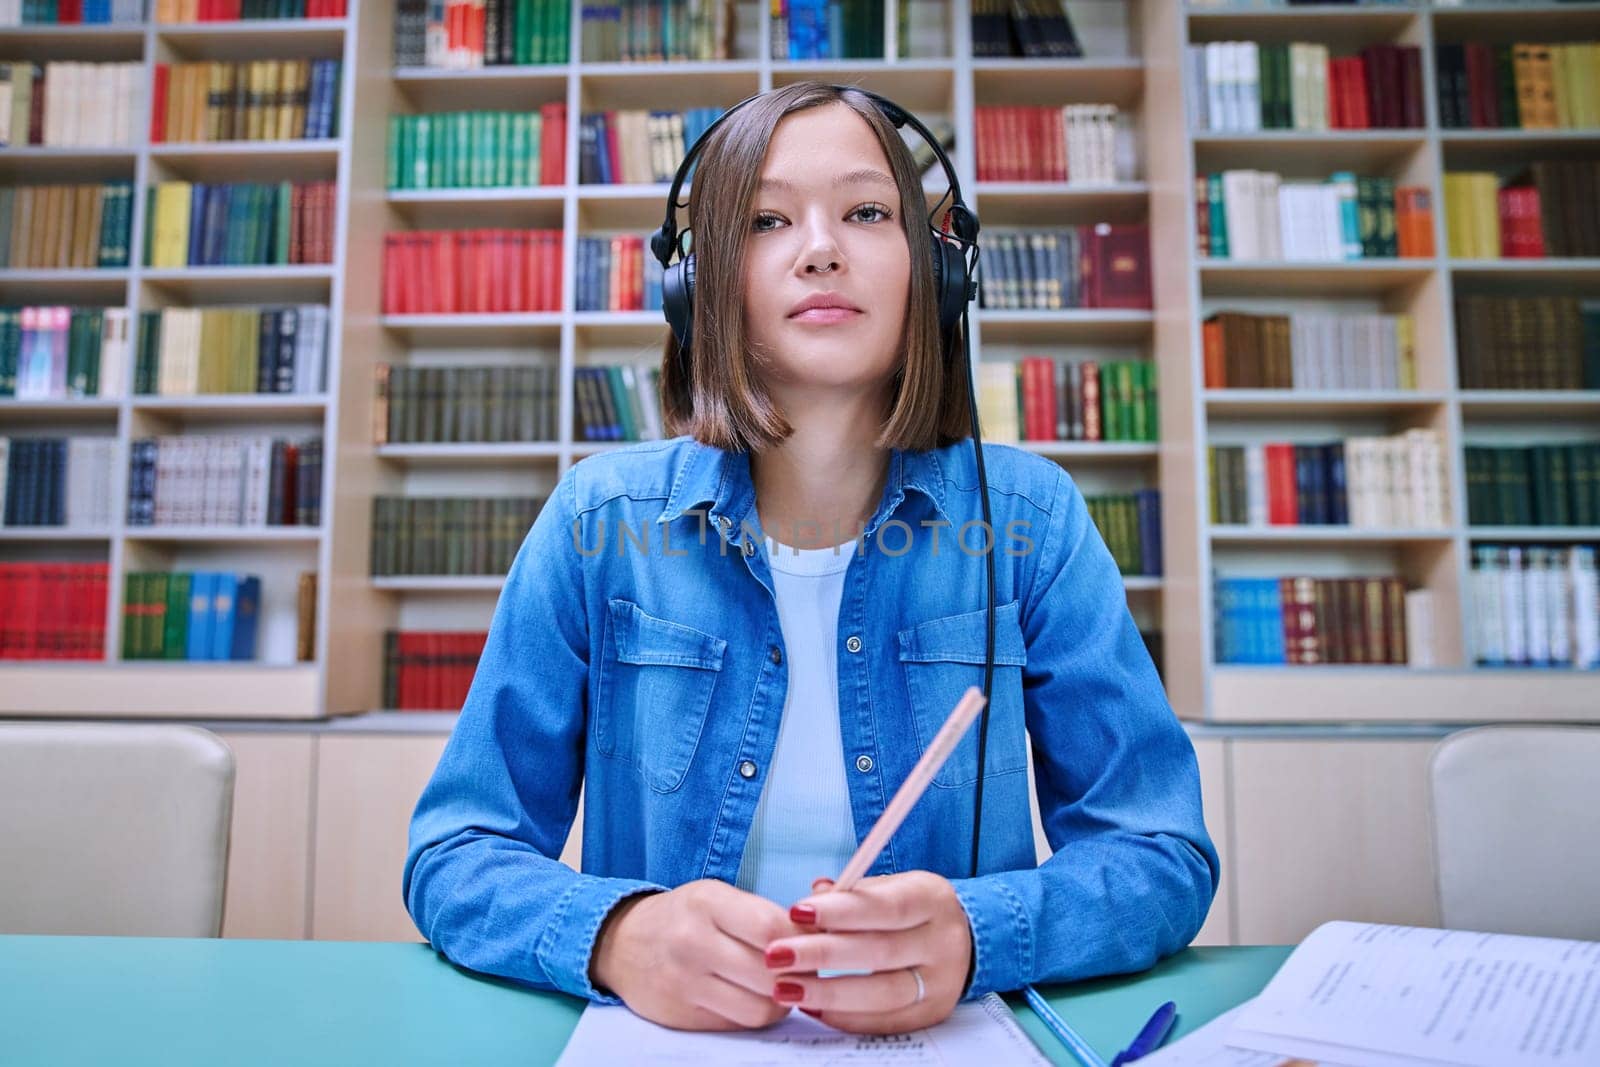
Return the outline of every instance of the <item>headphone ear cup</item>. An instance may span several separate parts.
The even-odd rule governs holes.
[[[958,324],[969,298],[969,285],[966,262],[961,248],[935,234],[933,241],[933,277],[941,338],[948,337]]]
[[[663,269],[662,284],[663,311],[685,359],[685,370],[687,370],[687,355],[691,347],[692,338],[693,296],[695,265],[695,258],[692,254]]]

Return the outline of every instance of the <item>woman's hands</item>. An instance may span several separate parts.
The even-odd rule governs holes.
[[[964,991],[973,950],[969,922],[949,881],[928,871],[916,871],[864,879],[849,892],[831,892],[831,880],[818,879],[812,893],[786,913],[772,902],[711,878],[623,901],[611,912],[597,937],[590,970],[592,982],[619,996],[635,1014],[677,1030],[730,1030],[763,1028],[784,1018],[794,1005],[841,1031],[878,1034],[900,1033],[937,1024],[949,1016]],[[817,970],[874,972],[818,979]],[[923,996],[919,992],[913,966],[922,978]]]
[[[763,951],[775,940],[803,932],[778,905],[715,879],[691,882],[669,891],[630,898],[615,907],[598,933],[591,961],[591,981],[615,993],[638,1015],[669,1028],[692,1030],[730,1030],[766,1027],[789,1014],[790,1006],[773,999],[773,974],[763,961]]]
[[[779,937],[766,947],[765,961],[774,983],[770,994],[782,1006],[794,1005],[842,1031],[878,1034],[899,1033],[937,1024],[949,1016],[964,992],[973,949],[969,922],[950,881],[929,871],[915,871],[864,879],[848,892],[830,892],[832,883],[822,878],[813,884],[814,894],[794,905],[789,916],[804,933]],[[872,970],[870,975],[817,978],[817,970]],[[924,992],[921,1001],[913,967],[921,975]]]

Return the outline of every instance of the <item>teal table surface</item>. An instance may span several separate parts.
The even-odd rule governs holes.
[[[40,1064],[174,1065],[179,1064],[547,1064],[556,1061],[584,1006],[582,1001],[459,970],[423,944],[89,937],[0,936],[0,1062],[12,1067]],[[1259,992],[1291,951],[1284,947],[1191,948],[1140,974],[1041,988],[1057,1009],[1109,1061],[1162,1001],[1175,1000],[1180,1013],[1174,1039]],[[1017,995],[1007,998],[1031,1038],[1059,1064],[1075,1063]]]

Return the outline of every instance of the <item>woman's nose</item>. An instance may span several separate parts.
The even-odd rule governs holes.
[[[807,231],[805,249],[801,262],[805,274],[822,273],[840,269],[843,265],[843,257],[838,243],[830,228],[824,223],[812,223]]]

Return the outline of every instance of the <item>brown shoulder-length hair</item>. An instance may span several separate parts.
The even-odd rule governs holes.
[[[793,430],[755,372],[749,352],[743,313],[743,268],[749,216],[772,133],[784,115],[837,102],[851,108],[869,125],[882,147],[902,200],[901,226],[908,242],[911,278],[893,394],[877,444],[883,448],[925,450],[956,442],[970,433],[967,380],[957,324],[952,372],[947,372],[939,335],[926,195],[909,148],[869,96],[812,80],[777,88],[747,103],[712,132],[696,160],[689,201],[690,251],[696,256],[690,372],[684,373],[675,336],[668,332],[661,369],[661,396],[664,427],[668,436],[688,434],[704,444],[731,451],[759,452],[784,440]]]

